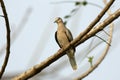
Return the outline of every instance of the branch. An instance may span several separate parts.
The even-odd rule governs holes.
[[[101,56],[97,61],[92,67],[89,68],[91,69],[89,69],[84,73],[81,75],[79,75],[81,76],[75,79],[76,80],[81,80],[88,75],[93,71],[94,71],[94,68],[95,70],[98,66],[104,59],[107,54],[110,47],[109,43],[110,45],[112,41],[113,32],[114,24],[112,23],[109,25],[110,27],[109,35],[110,33],[108,41],[109,44],[105,46],[107,47],[105,49]],[[108,15],[110,16],[111,15],[111,11],[109,9],[108,11]],[[104,4],[106,4],[106,0],[104,0]]]
[[[6,25],[6,30],[7,34],[6,32],[7,36],[6,34],[7,40],[6,53],[3,65],[2,66],[0,73],[0,79],[1,79],[3,74],[5,71],[5,69],[7,65],[10,53],[10,29],[9,22],[6,10],[3,0],[0,1],[1,3],[1,5],[4,16]]]
[[[52,2],[52,4],[56,4],[65,3],[75,3],[75,5],[84,5],[84,7],[87,3],[88,4],[101,8],[103,8],[99,5],[95,4],[91,2],[85,1],[86,0],[82,1],[64,1],[56,2]]]
[[[117,11],[112,14],[110,15],[112,16],[110,16],[104,20],[104,21],[95,28],[93,29],[80,40],[79,43],[75,44],[75,46],[76,46],[82,43],[91,37],[92,37],[97,33],[101,31],[103,29],[113,21],[119,17],[120,15],[120,9],[117,10]],[[74,41],[75,41],[75,40],[74,39]],[[73,42],[73,41],[72,40],[72,42]]]
[[[83,37],[82,37],[80,41],[79,40],[80,39],[79,36],[76,38],[71,42],[69,42],[71,43],[62,48],[57,51],[59,52],[57,52],[53,55],[49,57],[45,60],[39,64],[36,65],[31,68],[25,72],[12,79],[13,80],[26,80],[30,78],[40,72],[54,62],[64,55],[65,55],[65,51],[67,51],[70,47],[75,46],[77,46],[75,44],[79,45],[80,44],[83,42],[84,42],[88,39],[93,36],[104,28],[108,25],[113,21],[119,17],[120,15],[120,9],[118,9],[118,10],[106,19],[98,26],[94,29],[91,30],[93,31],[91,31]],[[79,41],[79,43],[77,42]],[[81,37],[81,34],[80,35]]]
[[[25,26],[29,19],[30,15],[32,11],[32,8],[28,8],[23,16],[21,21],[20,22],[17,26],[18,26],[15,30],[11,35],[11,46],[13,44],[20,34],[22,31],[24,27],[25,29]],[[0,56],[2,56],[5,50],[6,44],[4,44],[0,49]],[[3,15],[3,17],[4,17],[4,16]]]
[[[88,27],[87,29],[86,27],[86,30],[80,34],[78,41],[78,45],[79,43],[79,42],[83,36],[85,36],[97,23],[97,22],[101,21],[100,20],[107,10],[108,10],[115,0],[110,0],[108,3],[100,13],[95,19],[92,23],[91,21],[91,23]],[[77,47],[77,44],[76,45]]]

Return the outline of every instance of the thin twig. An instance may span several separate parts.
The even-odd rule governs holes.
[[[103,41],[110,46],[112,45],[110,44],[105,40],[97,35],[94,35]]]
[[[111,36],[106,32],[103,28],[103,32],[109,36]]]
[[[71,42],[69,42],[71,43],[62,48],[57,51],[59,52],[57,52],[53,55],[49,57],[45,60],[39,64],[38,64],[34,66],[28,70],[12,79],[13,80],[26,80],[32,77],[38,73],[39,73],[44,69],[57,60],[61,57],[67,53],[64,52],[68,50],[68,49],[76,44],[79,38],[79,36],[76,38]],[[81,39],[79,44],[81,44],[81,43],[86,41],[87,40],[91,37],[95,35],[95,34],[99,32],[113,21],[119,17],[120,15],[120,9],[118,9],[118,10],[106,19],[102,22],[104,23],[102,23],[93,30],[91,31]]]
[[[100,6],[100,5],[92,3],[93,2],[88,2],[89,5],[92,5],[102,9],[103,7]]]
[[[94,67],[90,67],[90,69],[89,69],[79,77],[74,80],[81,80],[89,74],[95,69],[98,67],[98,66],[104,59],[107,54],[110,47],[110,46],[111,45],[106,45],[106,47],[104,51],[101,56],[93,66]],[[110,44],[111,44],[112,40],[113,30],[114,26],[112,22],[110,25],[110,30],[109,33],[111,35],[107,37],[109,37],[108,42]],[[110,17],[111,14],[110,9],[108,13]],[[104,3],[107,4],[106,1],[107,0],[104,0]],[[120,13],[120,10],[119,11]]]
[[[66,3],[76,3],[77,2],[82,3],[86,1],[60,1],[58,2],[52,2],[52,4],[58,4],[63,3],[61,4]],[[87,0],[87,4],[95,6],[99,8],[103,8],[99,5],[95,4],[91,2],[88,2]]]
[[[17,26],[18,26],[16,30],[15,28],[15,30],[11,35],[11,46],[13,44],[20,34],[22,31],[24,27],[25,29],[25,26],[29,19],[30,15],[32,11],[32,8],[28,8],[23,16],[21,21],[20,22]],[[0,49],[0,56],[2,56],[5,50],[6,44],[4,44]]]
[[[7,36],[6,34],[7,40],[6,53],[3,65],[2,66],[0,73],[0,79],[1,79],[3,74],[5,71],[5,69],[7,65],[10,53],[10,27],[8,18],[5,6],[3,0],[1,0],[1,5],[4,16],[6,25],[6,32]]]
[[[117,11],[112,14],[110,14],[112,15],[107,18],[99,25],[95,28],[93,29],[80,40],[79,43],[75,44],[75,46],[76,46],[82,43],[88,39],[90,39],[87,37],[92,37],[93,36],[97,33],[101,31],[103,30],[101,29],[103,29],[113,21],[119,17],[120,15],[120,9],[117,10]],[[74,41],[75,41],[75,40],[74,39]],[[73,41],[72,40],[72,42],[73,42]]]
[[[85,31],[81,33],[78,40],[80,40],[81,40],[81,38],[87,34],[97,23],[97,22],[101,21],[100,20],[107,10],[108,10],[115,0],[110,0],[108,3],[100,13],[95,19],[92,23],[91,21],[91,24],[87,27]],[[78,43],[79,45],[79,41],[78,42],[75,46],[77,46]]]
[[[4,18],[3,14],[2,16],[1,14],[0,17],[3,17]]]

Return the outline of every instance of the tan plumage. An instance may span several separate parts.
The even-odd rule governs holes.
[[[56,30],[55,37],[56,41],[58,44],[60,48],[61,48],[70,43],[70,41],[74,40],[73,39],[72,35],[69,29],[65,27],[65,26],[61,18],[59,17],[57,17],[55,21],[58,25],[57,32]],[[74,52],[75,54],[75,48],[71,48],[67,51],[66,52],[68,57],[71,65],[74,71],[75,70],[77,69],[77,65],[75,59]]]

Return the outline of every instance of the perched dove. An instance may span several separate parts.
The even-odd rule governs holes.
[[[55,19],[55,23],[59,24],[58,25],[57,31],[55,33],[55,37],[56,41],[58,44],[60,48],[61,48],[70,43],[70,41],[74,40],[73,39],[72,35],[69,29],[67,29],[62,20],[60,17],[58,17]],[[66,52],[68,57],[71,65],[74,71],[75,70],[77,69],[77,65],[75,59],[74,52],[75,54],[75,48],[71,48],[67,51]]]

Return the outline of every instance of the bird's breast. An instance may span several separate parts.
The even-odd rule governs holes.
[[[58,31],[57,34],[57,38],[59,43],[62,47],[68,44],[69,43],[69,39],[68,41],[67,36],[64,31]]]

